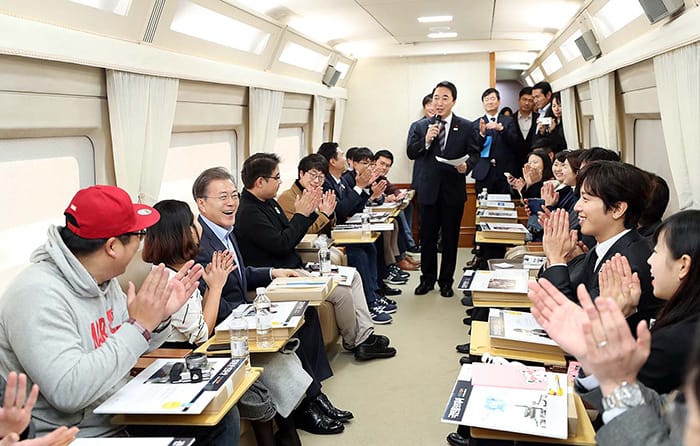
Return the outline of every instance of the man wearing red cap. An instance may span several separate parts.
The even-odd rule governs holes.
[[[62,425],[80,427],[79,436],[88,437],[119,435],[123,427],[110,424],[109,416],[94,414],[92,410],[127,382],[131,369],[142,354],[159,346],[169,335],[170,315],[179,309],[198,285],[202,272],[201,266],[188,262],[171,281],[162,264],[150,273],[137,293],[131,282],[126,296],[115,278],[123,273],[137,250],[145,229],[158,221],[159,213],[149,206],[133,203],[125,191],[113,186],[94,186],[78,191],[65,211],[66,223],[64,227],[51,226],[48,231],[48,241],[32,253],[31,264],[10,284],[0,302],[0,374],[6,378],[11,371],[27,374],[29,383],[39,384],[40,394],[32,414],[37,434],[43,435]],[[172,431],[171,435],[197,437],[198,444],[238,445],[239,433],[238,413],[234,410],[216,427],[204,430]]]

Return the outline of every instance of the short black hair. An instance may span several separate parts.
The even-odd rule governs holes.
[[[353,151],[351,157],[346,154],[346,158],[348,158],[355,162],[359,162],[367,159],[372,160],[373,156],[372,152],[369,148],[365,147],[358,147]]]
[[[513,112],[511,108],[507,106],[505,106],[499,111],[498,115],[499,117],[504,116],[512,116],[513,114]],[[508,113],[510,114],[505,114]]]
[[[385,149],[382,149],[377,151],[374,155],[373,160],[376,161],[381,157],[382,157],[386,158],[390,160],[392,165],[393,165],[394,159],[393,155],[389,150]]]
[[[662,177],[650,172],[646,172],[649,178],[648,179],[650,187],[650,194],[647,205],[640,216],[639,223],[641,227],[651,226],[661,220],[670,200],[670,192],[668,184]]]
[[[615,151],[600,147],[592,147],[592,148],[583,150],[580,156],[581,162],[604,161],[621,161],[619,154]]]
[[[618,203],[623,202],[628,203],[624,218],[624,226],[628,229],[635,228],[646,204],[650,189],[646,174],[640,169],[632,165],[615,161],[604,160],[591,162],[579,171],[577,178],[576,193],[580,196],[581,187],[585,185],[587,194],[602,199],[606,212],[611,211]]]
[[[77,256],[82,255],[89,255],[101,249],[109,239],[108,238],[92,239],[83,238],[77,235],[68,228],[68,223],[76,227],[78,226],[77,222],[72,214],[64,213],[67,224],[59,229],[59,234],[63,242],[72,254]],[[117,237],[123,245],[129,243],[132,234],[123,234]]]
[[[331,160],[336,159],[339,149],[339,144],[336,142],[325,142],[320,145],[317,153],[323,156],[330,163]]]
[[[432,94],[429,94],[425,96],[424,97],[422,100],[422,105],[424,108],[427,104],[432,103]]]
[[[519,98],[525,95],[532,95],[532,87],[523,87],[519,92]]]
[[[498,100],[500,100],[500,95],[499,91],[495,88],[488,88],[482,93],[481,97],[482,103],[484,99],[484,98],[489,95],[493,93],[495,93]]]
[[[552,170],[552,162],[547,151],[542,149],[535,149],[527,154],[527,159],[533,155],[538,157],[542,160],[543,164],[542,179],[543,182],[552,179],[554,176]]]
[[[542,91],[542,92],[545,96],[549,93],[552,93],[552,89],[550,84],[546,81],[542,81],[537,83],[532,87],[532,90],[538,89]]]
[[[299,171],[305,174],[311,170],[317,170],[325,174],[328,174],[329,168],[329,164],[325,157],[319,154],[311,154],[306,156],[299,161],[298,167],[298,171]]]
[[[269,178],[280,162],[280,158],[275,153],[255,153],[245,160],[242,167],[241,174],[241,178],[245,188],[250,189],[254,186],[256,180],[261,177]]]
[[[357,151],[358,147],[351,147],[347,149],[345,155],[348,160],[354,161],[354,153]]]
[[[431,96],[434,96],[436,89],[441,87],[446,88],[450,90],[452,95],[452,99],[455,100],[457,99],[457,89],[456,87],[452,82],[448,81],[440,81],[434,88],[432,92]]]
[[[559,153],[565,153],[565,159],[568,161],[573,173],[579,174],[578,173],[581,167],[581,155],[584,150],[578,149],[577,150],[567,151],[569,152],[563,151]]]

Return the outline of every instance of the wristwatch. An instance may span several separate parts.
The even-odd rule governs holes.
[[[623,381],[619,386],[615,388],[611,394],[602,398],[602,403],[604,410],[609,410],[615,408],[622,408],[620,409],[642,406],[645,402],[639,384],[635,383],[633,384]]]

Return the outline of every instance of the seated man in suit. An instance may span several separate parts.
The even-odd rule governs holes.
[[[367,278],[362,283],[371,318],[374,324],[390,324],[393,318],[385,311],[391,311],[391,304],[376,288],[376,278],[377,272],[376,261],[377,253],[373,244],[352,244],[345,246],[348,265],[356,268],[361,277]],[[319,154],[311,154],[301,159],[298,166],[298,178],[291,188],[281,193],[277,200],[288,219],[292,219],[296,213],[295,202],[305,190],[316,190],[323,191],[322,187],[328,171],[329,165],[325,157]],[[332,228],[337,220],[336,214],[337,198],[333,190],[324,191],[324,196],[332,197],[328,206],[327,200],[323,200],[316,213],[317,217],[306,231],[311,234],[323,234],[330,236]],[[400,292],[401,290],[391,289]]]
[[[433,91],[433,106],[436,114],[434,123],[429,120],[419,122],[407,149],[409,158],[414,160],[422,159],[421,188],[418,199],[421,209],[421,281],[414,293],[418,295],[427,294],[438,281],[440,288],[440,294],[444,297],[450,297],[454,295],[452,288],[455,270],[461,220],[466,199],[466,173],[473,168],[477,161],[484,141],[485,125],[481,122],[479,128],[479,132],[475,132],[472,122],[452,114],[452,109],[457,98],[457,90],[454,84],[446,80],[437,84]],[[442,231],[442,260],[439,276],[437,265],[437,241],[439,231]],[[448,159],[459,159],[466,156],[467,160],[455,166],[439,162],[436,157]]]
[[[202,230],[199,251],[195,260],[205,268],[211,261],[213,252],[227,250],[234,254],[234,260],[238,268],[229,274],[221,294],[217,318],[217,323],[221,322],[239,305],[246,302],[246,292],[257,287],[268,285],[274,277],[281,277],[298,275],[292,270],[245,266],[233,230],[239,203],[239,195],[232,175],[223,167],[209,168],[201,173],[193,184],[192,193],[201,215],[197,218]],[[354,416],[349,412],[336,409],[321,391],[321,382],[333,375],[326,354],[316,309],[310,308],[305,314],[305,322],[295,335],[301,342],[296,352],[304,369],[313,380],[306,392],[307,396],[296,411],[295,418],[298,428],[317,434],[340,434],[344,429],[342,422],[350,419]]]
[[[244,162],[241,174],[245,187],[240,200],[241,217],[236,224],[235,231],[243,257],[248,264],[257,266],[264,265],[297,269],[303,275],[303,264],[295,248],[316,218],[316,210],[321,202],[321,190],[305,190],[300,197],[295,200],[295,214],[289,221],[280,206],[274,199],[280,186],[279,167],[279,158],[274,153],[255,153]],[[389,345],[389,339],[384,336],[375,335],[359,274],[355,272],[351,287],[337,286],[327,299],[335,308],[336,317],[345,348],[354,352],[357,359],[362,360],[393,357],[397,351]]]
[[[580,171],[576,180],[580,198],[574,208],[578,214],[581,233],[595,238],[597,244],[586,253],[570,259],[577,248],[577,235],[575,230],[570,230],[568,213],[562,209],[557,210],[545,221],[543,245],[548,264],[540,276],[546,278],[568,297],[576,302],[576,287],[583,283],[595,299],[599,294],[598,272],[604,262],[618,253],[627,257],[633,272],[637,273],[642,290],[636,313],[627,318],[631,328],[641,320],[653,320],[664,302],[654,297],[649,266],[646,261],[651,253],[651,247],[646,239],[640,236],[636,229],[639,218],[647,202],[649,185],[643,172],[634,166],[614,161],[594,161]]]

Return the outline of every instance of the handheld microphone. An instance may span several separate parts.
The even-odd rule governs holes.
[[[437,113],[434,117],[434,119],[433,124],[437,124],[438,126],[442,125],[442,120],[440,115],[438,114]],[[435,138],[434,136],[431,140],[431,143]]]

